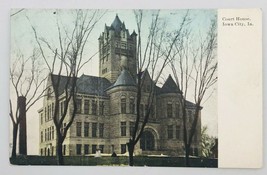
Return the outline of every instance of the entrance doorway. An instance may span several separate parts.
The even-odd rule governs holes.
[[[141,137],[140,140],[140,146],[143,151],[151,151],[155,150],[155,139],[153,134],[149,131],[144,131],[144,132]]]

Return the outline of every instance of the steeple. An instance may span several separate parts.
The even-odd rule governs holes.
[[[119,32],[122,28],[124,24],[122,23],[117,14],[116,15],[116,16],[112,24],[111,23],[111,27],[113,27],[116,32]],[[124,27],[125,29],[125,26]]]

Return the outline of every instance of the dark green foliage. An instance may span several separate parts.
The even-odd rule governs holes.
[[[65,165],[84,166],[128,166],[128,157],[98,157],[98,158],[87,156],[67,156],[69,157],[64,157],[64,161]],[[133,159],[135,159],[134,166],[147,166],[170,167],[185,167],[184,162],[184,157],[153,157],[141,156],[137,156]],[[57,165],[56,157],[48,156],[19,156],[16,158],[10,158],[10,163],[16,165]],[[211,167],[215,168],[218,167],[218,163],[217,159],[190,158],[190,162],[192,167]]]

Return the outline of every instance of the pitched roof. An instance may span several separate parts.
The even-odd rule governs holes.
[[[171,76],[170,74],[168,78],[162,87],[161,89],[161,93],[179,93],[181,92],[177,85],[174,81],[172,77]]]
[[[98,77],[86,75],[82,75],[77,81],[77,91],[78,93],[94,95],[107,96],[106,92],[105,91],[111,84],[106,78]]]
[[[83,75],[79,77],[77,81],[77,92],[79,93],[91,95],[107,96],[106,92],[105,91],[111,84],[106,78],[91,76],[87,75]],[[67,82],[68,77],[64,76],[60,76],[59,94],[61,94],[64,92],[65,86]],[[53,78],[57,81],[58,81],[59,77],[58,75],[52,75]]]

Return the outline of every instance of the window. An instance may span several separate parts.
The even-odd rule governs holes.
[[[92,100],[92,113],[93,115],[97,115],[97,102],[94,100]]]
[[[121,154],[127,153],[126,152],[126,144],[121,144]]]
[[[81,122],[77,122],[76,125],[76,136],[81,136],[82,123]]]
[[[63,155],[66,155],[66,145],[63,145]]]
[[[41,124],[43,124],[43,113],[41,113]]]
[[[130,104],[129,105],[130,109],[130,113],[133,114],[135,113],[135,102],[134,98],[130,98]]]
[[[45,140],[49,141],[49,128],[46,129],[47,134],[45,135],[47,135],[47,139]]]
[[[168,118],[172,118],[172,104],[167,104],[167,116]]]
[[[104,101],[101,101],[99,105],[100,105],[99,108],[99,115],[104,115]]]
[[[76,101],[77,111],[76,112],[77,114],[81,114],[81,106],[82,100],[81,99],[77,99]]]
[[[52,113],[51,115],[53,118],[54,114],[54,103],[52,103]]]
[[[54,138],[54,126],[52,126],[52,141]]]
[[[178,124],[176,127],[176,139],[180,139],[180,132],[181,134],[180,130],[180,126]]]
[[[47,120],[50,120],[50,105],[48,105],[48,111]]]
[[[61,115],[63,115],[65,106],[65,101],[63,101],[59,104],[61,104],[60,106],[61,108],[60,107]]]
[[[104,145],[99,145],[99,150],[100,148],[102,154],[104,151]]]
[[[135,122],[130,122],[130,136],[133,136],[133,134],[135,126]]]
[[[51,149],[51,154],[53,157],[54,153],[54,146],[52,146]]]
[[[97,145],[92,145],[92,153],[95,154],[96,153]]]
[[[80,144],[76,144],[76,153],[77,155],[81,155],[81,149],[82,145]]]
[[[47,110],[45,106],[45,121],[47,121]]]
[[[89,100],[85,100],[84,103],[84,114],[89,114]]]
[[[47,152],[47,148],[44,148],[44,154],[46,157]]]
[[[97,129],[97,123],[92,123],[92,137],[97,137],[97,133],[96,135]]]
[[[175,114],[176,118],[179,118],[179,110],[180,112],[179,104],[177,102],[175,105]]]
[[[43,149],[40,149],[40,153],[42,157],[43,155]]]
[[[84,122],[84,137],[89,137],[89,122]]]
[[[173,137],[173,126],[171,125],[170,124],[167,128],[168,139],[172,139]]]
[[[43,131],[41,131],[41,137],[40,135],[41,139],[41,142],[43,142]]]
[[[104,137],[104,124],[103,123],[99,123],[99,137],[102,138]]]
[[[45,128],[45,141],[47,141],[47,130]]]
[[[89,154],[89,146],[90,145],[86,144],[84,146],[84,154]]]
[[[126,136],[126,122],[121,122],[121,136]]]
[[[121,99],[121,113],[124,114],[126,113],[126,99],[127,98],[123,97]]]

